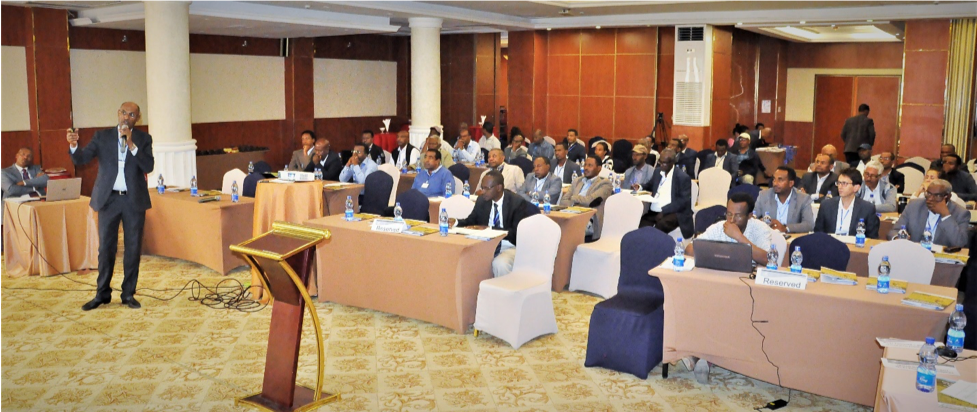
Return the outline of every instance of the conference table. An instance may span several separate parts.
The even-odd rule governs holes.
[[[453,234],[443,238],[436,233],[419,237],[408,235],[372,231],[370,220],[348,222],[341,216],[329,216],[305,221],[306,225],[329,230],[332,238],[317,245],[316,258],[319,302],[330,301],[344,305],[377,310],[444,326],[462,334],[474,321],[476,301],[480,281],[492,278],[491,265],[495,249],[503,237],[498,237],[486,241]]]
[[[865,289],[866,279],[860,277],[858,285],[848,286],[819,283],[808,283],[806,291],[757,285],[744,274],[697,268],[684,272],[676,272],[659,266],[648,273],[660,279],[664,293],[663,362],[672,362],[690,356],[697,356],[726,369],[777,385],[863,405],[872,405],[875,401],[882,350],[875,340],[877,336],[920,341],[926,336],[941,336],[952,307],[939,311],[901,304],[902,294],[881,294]],[[907,292],[921,291],[951,297],[956,297],[956,289],[938,286],[910,284]]]
[[[938,400],[946,402],[950,397],[934,392],[926,393],[916,390],[915,381],[916,374],[915,367],[902,369],[898,366],[890,367],[883,365],[878,380],[878,389],[873,409],[877,412],[951,411],[940,406]],[[937,372],[938,388],[940,380],[973,382],[977,382],[977,359],[946,364],[955,366],[958,376]],[[918,349],[890,347],[884,350],[882,358],[912,362],[918,362]],[[959,357],[977,356],[977,351],[965,350]]]
[[[96,269],[99,244],[97,214],[89,207],[90,198],[83,196],[78,199],[61,201],[34,201],[24,202],[10,199],[3,201],[3,234],[5,270],[7,275],[14,277],[33,275],[48,276],[85,269]]]
[[[894,226],[900,215],[896,212],[890,212],[888,213],[882,213],[880,219],[880,226],[879,233],[880,237],[886,237],[889,232]],[[977,223],[977,210],[969,210],[970,216],[970,223],[973,224]]]
[[[253,233],[255,199],[241,196],[238,203],[231,202],[231,195],[223,194],[220,201],[199,203],[200,198],[192,197],[188,190],[174,193],[168,192],[161,195],[154,191],[149,192],[153,208],[146,210],[142,253],[176,258],[199,263],[220,273],[225,274],[237,267],[247,264],[241,257],[231,252],[228,246],[243,242],[251,238]]]

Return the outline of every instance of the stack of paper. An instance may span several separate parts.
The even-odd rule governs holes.
[[[977,383],[960,380],[954,382],[946,379],[937,379],[937,384],[938,402],[941,407],[960,410],[971,411],[977,410]]]
[[[808,282],[817,282],[821,276],[821,272],[816,270],[810,269],[802,269],[802,273],[806,275],[808,278]]]
[[[591,209],[591,208],[578,206],[574,206],[561,210],[566,213],[578,214],[587,212],[593,209]]]
[[[479,230],[463,228],[454,228],[449,232],[464,235],[468,238],[482,240],[490,240],[494,238],[507,235],[509,233],[504,230],[496,230],[488,228]]]
[[[848,286],[857,285],[857,274],[850,272],[846,272],[834,270],[826,267],[822,267],[820,279],[823,283],[829,284],[850,285]]]
[[[941,263],[963,265],[967,263],[968,259],[968,255],[956,254],[952,254],[936,252],[935,251],[934,256],[937,263]],[[938,245],[932,245],[935,247]]]
[[[937,310],[943,311],[947,306],[955,304],[956,300],[954,298],[917,291],[915,291],[902,300],[902,303],[913,306]]]
[[[841,235],[831,234],[831,236],[840,241],[846,244],[856,244],[856,241],[855,236],[851,236]]]
[[[908,286],[908,282],[904,281],[896,280],[890,280],[890,284],[889,291],[892,293],[896,293],[905,294]],[[866,289],[874,291],[878,290],[877,289],[877,278],[868,278],[867,280]]]

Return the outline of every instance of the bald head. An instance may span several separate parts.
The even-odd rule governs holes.
[[[824,154],[829,156],[832,162],[834,162],[837,158],[837,150],[834,145],[828,144],[824,146],[823,146],[821,150],[821,154]]]

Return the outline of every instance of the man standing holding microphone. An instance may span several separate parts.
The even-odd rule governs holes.
[[[124,233],[124,276],[121,295],[122,304],[136,310],[142,306],[134,297],[138,278],[145,213],[151,206],[146,177],[154,168],[154,159],[152,149],[152,136],[133,127],[142,118],[139,106],[131,102],[125,102],[118,111],[118,127],[97,131],[89,144],[79,150],[78,145],[79,137],[75,129],[69,129],[67,136],[72,162],[78,166],[86,164],[93,159],[98,159],[99,168],[91,199],[90,205],[98,214],[99,245],[97,290],[95,298],[81,307],[84,312],[110,302],[112,289],[110,285],[114,269],[118,243],[118,230],[121,222]]]

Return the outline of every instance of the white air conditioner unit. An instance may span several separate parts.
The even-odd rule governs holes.
[[[711,117],[713,52],[712,47],[712,26],[704,25],[694,26],[676,26],[675,42],[674,87],[673,112],[673,124],[688,126],[709,126]]]

